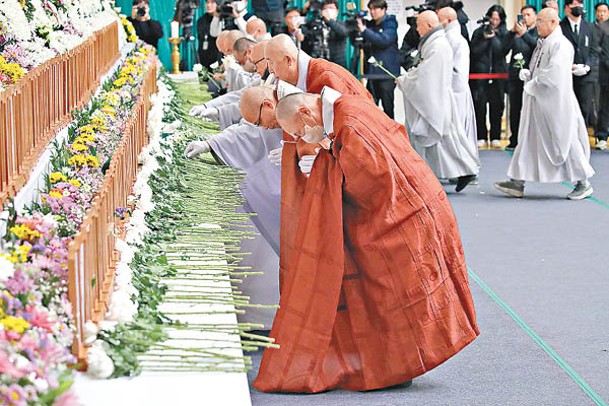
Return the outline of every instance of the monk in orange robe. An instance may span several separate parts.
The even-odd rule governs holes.
[[[282,99],[276,106],[276,117],[284,131],[314,143],[326,136],[331,141],[329,149],[319,152],[312,168],[298,218],[290,219],[296,224],[295,241],[281,293],[280,304],[270,335],[280,345],[281,349],[266,349],[254,387],[262,391],[297,392],[315,393],[336,388],[352,390],[369,390],[396,385],[412,379],[441,364],[474,340],[479,335],[457,223],[444,190],[431,170],[413,149],[403,126],[388,118],[372,102],[326,88],[321,95],[295,94]]]
[[[284,34],[280,34],[270,39],[265,48],[265,55],[269,69],[277,78],[310,93],[320,93],[324,86],[329,86],[344,94],[359,95],[364,99],[374,100],[366,89],[351,73],[341,66],[320,58],[312,58],[303,51],[298,49],[290,37]],[[284,144],[282,153],[281,198],[281,219],[292,219],[298,217],[304,191],[306,187],[307,177],[299,169],[298,162],[305,155],[315,155],[317,146],[308,144],[300,139],[295,143],[293,138],[284,134]],[[296,229],[292,221],[281,221],[280,228],[280,279],[283,280],[286,266],[293,248]]]

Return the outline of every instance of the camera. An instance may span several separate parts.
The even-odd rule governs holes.
[[[344,22],[350,36],[353,47],[359,48],[363,47],[364,40],[361,34],[358,29],[358,19],[362,19],[367,16],[368,12],[367,10],[357,10],[355,3],[351,2],[346,4],[347,12],[343,14],[346,17]]]
[[[193,25],[194,13],[199,8],[200,4],[200,0],[178,0],[176,4],[176,11],[174,16],[174,20],[180,22],[183,28],[182,35],[186,40],[190,39]]]
[[[216,2],[217,6],[217,10],[220,15],[220,18],[228,18],[232,17],[233,11],[233,3],[239,0],[217,0]]]
[[[143,17],[145,16],[147,12],[145,7],[140,6],[140,7],[137,8],[137,14],[138,16]]]
[[[323,4],[322,0],[311,0],[309,10],[310,16],[300,27],[310,46],[310,53],[312,57],[317,58],[329,59],[330,56],[328,43],[329,31],[323,20],[321,13],[321,9]]]
[[[484,16],[484,17],[476,21],[477,24],[481,24],[483,28],[483,34],[488,35],[490,35],[494,33],[494,29],[488,16]]]
[[[428,10],[435,10],[436,8],[436,1],[428,1],[424,3],[419,5],[414,5],[405,7],[405,10],[412,10],[416,13],[421,13]]]

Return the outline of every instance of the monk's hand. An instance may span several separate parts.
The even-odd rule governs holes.
[[[590,70],[590,68],[588,65],[578,64],[574,64],[572,68],[572,74],[575,76],[583,76],[587,74]]]
[[[298,165],[302,173],[309,175],[312,169],[312,167],[317,156],[318,155],[305,155],[300,158]]]
[[[193,141],[189,143],[184,152],[184,156],[187,158],[192,159],[196,158],[201,155],[210,151],[210,145],[205,141]]]
[[[270,162],[278,166],[281,165],[282,155],[282,151],[283,147],[279,147],[281,148],[274,149],[269,152],[268,158]]]
[[[197,115],[194,117],[197,117],[205,121],[219,121],[219,113],[217,109],[215,108],[206,108],[201,111],[199,111]]]
[[[519,79],[524,82],[528,82],[531,78],[531,73],[529,69],[521,69],[519,72]]]
[[[195,106],[192,107],[189,112],[189,115],[193,117],[198,117],[200,113],[204,111],[207,108],[204,103],[203,105]]]

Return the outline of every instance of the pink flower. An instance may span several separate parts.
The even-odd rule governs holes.
[[[60,396],[56,399],[55,398],[54,406],[79,406],[81,402],[79,402],[76,394],[72,390],[68,390],[70,391],[65,392]]]
[[[31,314],[31,318],[28,320],[31,325],[42,328],[51,334],[53,326],[57,323],[54,321],[49,320],[49,314],[45,311],[35,308],[34,306],[28,305],[26,308],[26,312]]]
[[[9,356],[4,350],[0,350],[0,373],[9,375],[14,378],[19,379],[25,376],[26,372],[19,369],[14,366]]]

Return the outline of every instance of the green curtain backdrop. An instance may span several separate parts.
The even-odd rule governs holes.
[[[586,20],[589,22],[594,22],[595,18],[594,5],[602,0],[583,0],[583,5],[586,12]],[[541,5],[543,0],[527,0],[527,3],[536,7],[538,11],[541,10]],[[564,16],[564,0],[558,0],[560,16],[562,19]]]
[[[149,0],[151,18],[160,22],[165,36],[159,40],[158,47],[159,57],[167,71],[172,69],[170,57],[172,44],[169,44],[168,39],[171,32],[170,25],[174,15],[175,8],[175,1],[171,0]],[[186,61],[189,69],[191,69],[194,61],[196,50],[196,40],[194,44],[188,46],[180,45],[181,58]],[[133,2],[130,0],[116,0],[116,5],[121,8],[123,14],[130,16]],[[205,13],[204,0],[199,9],[196,11],[194,19],[193,34],[196,38],[196,22],[201,15]]]

